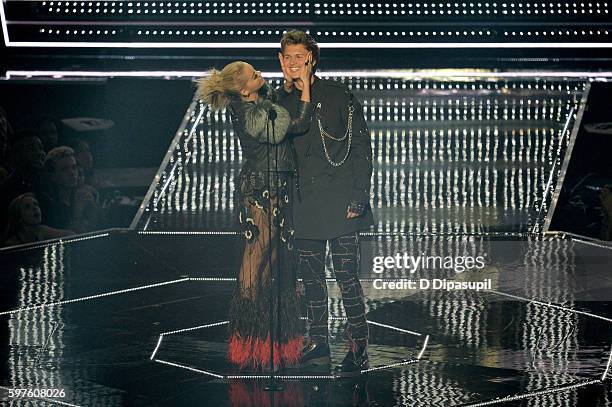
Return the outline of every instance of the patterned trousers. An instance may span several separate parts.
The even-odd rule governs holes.
[[[358,234],[354,233],[329,240],[334,272],[341,291],[343,304],[348,320],[347,336],[352,346],[366,347],[368,340],[368,327],[366,322],[364,296],[361,284],[359,280],[359,265],[360,255]],[[305,288],[305,296],[307,303],[307,316],[309,327],[310,339],[320,343],[328,343],[328,295],[325,272],[326,240],[314,240],[296,239],[296,245],[299,256],[299,269]]]

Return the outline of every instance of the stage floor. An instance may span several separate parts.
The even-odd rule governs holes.
[[[611,407],[612,320],[610,260],[612,245],[568,234],[541,233],[568,146],[567,136],[581,107],[586,81],[551,78],[358,78],[345,78],[362,102],[370,130],[374,164],[371,193],[376,225],[361,235],[361,269],[370,333],[370,369],[355,380],[338,379],[326,371],[285,371],[277,378],[284,391],[266,392],[269,378],[232,371],[226,363],[228,302],[234,290],[243,242],[236,225],[236,179],[243,159],[225,112],[213,114],[194,100],[130,229],[105,231],[49,244],[0,251],[0,397],[11,405],[124,406],[460,406],[517,405],[528,407]],[[398,255],[451,257],[482,256],[484,267],[478,270],[438,267],[409,270],[397,267],[374,273],[376,257]],[[343,335],[346,322],[338,288],[328,267],[333,362],[339,362],[347,349]],[[13,389],[65,389],[65,396],[30,399],[8,397]],[[486,290],[449,290],[432,285],[443,282],[484,282]],[[416,281],[415,288],[382,286],[396,281]]]
[[[274,393],[277,405],[441,406],[494,405],[506,396],[517,398],[511,405],[538,406],[610,406],[610,380],[601,381],[610,363],[610,303],[605,300],[612,287],[606,261],[612,248],[564,236],[522,237],[465,236],[363,237],[362,274],[371,332],[371,370],[354,381],[329,377],[330,372],[281,372],[281,376],[321,376],[308,378],[287,377],[279,379],[285,391]],[[1,383],[4,401],[9,388],[63,388],[66,398],[50,397],[68,405],[86,406],[95,405],[116,406],[269,405],[266,378],[240,377],[225,363],[227,304],[235,284],[234,276],[241,247],[241,237],[233,235],[196,236],[128,231],[114,231],[92,238],[2,254],[2,340]],[[427,248],[433,253],[475,250],[487,257],[487,266],[472,278],[492,280],[491,291],[381,290],[373,279],[433,278],[433,271],[412,275],[401,269],[379,274],[372,273],[372,258],[384,248],[385,253],[420,251]],[[343,312],[335,282],[329,280],[333,362],[339,362],[345,351]],[[450,272],[435,272],[436,278],[470,279]],[[13,401],[12,405],[46,405],[47,401]]]

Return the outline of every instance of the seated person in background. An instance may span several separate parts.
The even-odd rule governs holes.
[[[45,152],[48,152],[57,146],[58,142],[59,136],[58,128],[55,119],[49,116],[45,116],[38,120],[37,125],[37,134],[43,144]]]
[[[104,183],[99,180],[96,175],[94,165],[94,159],[88,142],[80,138],[75,138],[70,143],[70,147],[73,148],[76,160],[78,165],[82,170],[84,178],[84,183],[91,186],[97,190],[99,190],[105,187]]]
[[[25,130],[16,132],[11,149],[11,154],[10,161],[14,169],[11,173],[0,186],[0,230],[4,230],[6,223],[6,212],[9,204],[13,199],[22,194],[28,192],[38,193],[43,183],[42,179],[43,175],[43,167],[45,155],[41,141],[36,136],[34,132]]]
[[[79,186],[78,179],[78,168],[73,150],[65,145],[53,149],[48,153],[44,164],[50,181],[40,196],[40,200],[43,216],[43,223],[56,228],[73,230],[77,233],[82,233],[94,230],[97,228],[101,211],[97,201],[97,192],[92,187],[87,185]]]
[[[41,211],[37,200],[34,194],[30,193],[25,193],[12,200],[8,208],[8,222],[4,237],[4,246],[16,245],[57,238],[73,235],[73,231],[69,230],[55,229],[41,224]]]

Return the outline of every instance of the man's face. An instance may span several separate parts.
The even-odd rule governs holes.
[[[301,69],[304,65],[307,60],[307,56],[309,52],[307,48],[302,44],[286,45],[283,52],[283,56],[285,65],[289,71],[291,78],[295,80],[299,78]],[[315,65],[317,61],[313,61],[313,65]]]
[[[55,164],[55,171],[53,174],[53,178],[56,183],[60,186],[66,188],[73,188],[77,186],[78,178],[78,170],[76,160],[72,155],[67,157],[63,157],[57,160]]]

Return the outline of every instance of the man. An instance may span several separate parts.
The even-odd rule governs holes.
[[[51,149],[45,159],[44,166],[48,173],[50,182],[46,190],[42,192],[39,200],[43,216],[43,223],[55,228],[72,230],[79,234],[95,230],[100,214],[100,209],[97,203],[97,192],[91,187],[87,185],[79,185],[78,178],[78,168],[73,149],[65,145]]]
[[[369,203],[370,180],[372,171],[371,151],[369,134],[361,106],[346,86],[334,81],[321,79],[314,75],[319,59],[319,48],[313,38],[301,31],[289,31],[282,36],[279,58],[286,82],[279,94],[279,103],[289,110],[292,116],[296,115],[301,93],[302,83],[299,77],[300,67],[312,62],[311,101],[316,110],[309,131],[294,139],[299,178],[298,198],[294,206],[294,220],[301,275],[305,285],[310,339],[303,352],[302,366],[330,364],[330,354],[328,340],[328,300],[325,272],[326,245],[329,241],[336,280],[341,288],[343,302],[348,319],[348,336],[350,348],[342,363],[334,369],[338,376],[353,376],[368,368],[368,357],[367,353],[368,333],[363,292],[358,276],[360,252],[358,231],[373,225],[373,218]]]

